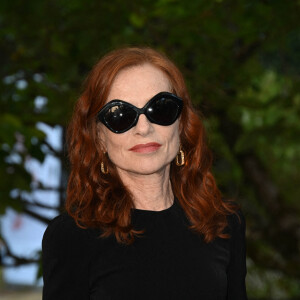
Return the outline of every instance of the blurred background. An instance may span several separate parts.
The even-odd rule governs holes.
[[[183,72],[194,104],[204,116],[211,147],[214,153],[214,173],[225,196],[235,198],[241,204],[247,223],[247,287],[249,299],[300,299],[300,83],[300,1],[260,0],[192,0],[188,1],[170,0],[145,0],[135,1],[113,0],[70,1],[62,0],[2,0],[0,6],[0,220],[0,299],[41,299],[42,273],[40,263],[41,239],[48,222],[62,210],[68,174],[68,163],[65,145],[65,129],[72,112],[73,105],[79,95],[82,82],[93,65],[103,54],[117,47],[137,45],[152,47],[167,54]]]

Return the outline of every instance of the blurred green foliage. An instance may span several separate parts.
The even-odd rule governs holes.
[[[0,151],[0,213],[4,212],[6,205],[26,212],[26,204],[21,197],[12,198],[10,190],[29,190],[31,178],[24,168],[27,157],[34,157],[42,161],[44,154],[40,145],[46,145],[45,135],[35,127],[37,122],[44,122],[52,126],[58,124],[65,127],[72,112],[72,107],[80,92],[81,83],[91,67],[101,55],[117,47],[135,45],[151,46],[165,53],[175,61],[184,74],[195,106],[204,114],[211,146],[215,154],[214,171],[220,186],[226,196],[237,198],[242,205],[247,222],[248,262],[249,273],[247,281],[249,297],[275,299],[293,297],[300,297],[300,257],[299,253],[300,237],[299,171],[300,163],[300,50],[299,1],[262,0],[193,0],[184,2],[178,0],[136,1],[30,0],[2,0],[0,6],[0,45],[1,49]],[[55,153],[63,160],[63,153]]]

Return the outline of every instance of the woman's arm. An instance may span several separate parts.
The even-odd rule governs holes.
[[[246,252],[245,229],[245,220],[243,214],[239,210],[240,221],[236,215],[231,215],[229,218],[229,225],[231,228],[231,256],[230,261],[227,272],[228,286],[227,300],[243,300],[247,299],[245,281],[247,271],[246,266]]]
[[[67,300],[65,299],[80,300],[89,299],[89,291],[88,280],[89,276],[88,247],[88,240],[84,230],[77,227],[72,218],[66,215],[62,215],[55,218],[48,226],[44,234],[42,245],[42,253],[43,275],[44,282],[43,295],[43,300]]]

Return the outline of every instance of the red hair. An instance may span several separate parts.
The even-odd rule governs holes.
[[[238,207],[233,201],[223,201],[211,171],[212,163],[212,155],[207,146],[204,127],[199,117],[193,108],[182,74],[174,64],[165,56],[150,48],[125,48],[110,52],[95,65],[86,80],[83,92],[77,102],[67,133],[67,138],[71,170],[68,184],[66,206],[67,211],[81,227],[102,228],[102,238],[114,234],[118,242],[128,244],[133,242],[136,235],[144,231],[135,231],[131,224],[131,210],[134,206],[130,191],[124,186],[113,164],[101,149],[98,138],[96,117],[98,112],[104,105],[114,79],[120,70],[131,67],[148,63],[160,69],[169,78],[174,93],[183,99],[184,104],[180,119],[180,139],[186,162],[184,166],[178,167],[173,161],[171,164],[170,175],[173,191],[191,224],[190,229],[202,235],[207,243],[218,237],[229,239],[229,235],[223,232],[228,224],[226,216],[237,212]],[[108,167],[109,174],[101,174],[101,161]]]

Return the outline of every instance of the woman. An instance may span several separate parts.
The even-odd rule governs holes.
[[[245,288],[246,265],[245,260],[245,222],[241,213],[233,202],[222,200],[211,171],[212,159],[206,143],[203,125],[193,108],[181,73],[171,61],[161,54],[149,48],[126,48],[110,52],[96,64],[86,80],[84,90],[76,105],[68,133],[68,141],[71,166],[66,205],[67,213],[55,218],[48,227],[43,237],[44,300],[55,299],[217,299],[241,300],[247,299]]]

